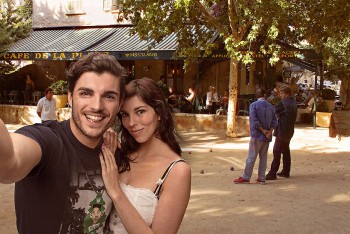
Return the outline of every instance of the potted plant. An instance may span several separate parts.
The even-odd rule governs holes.
[[[55,98],[57,108],[62,108],[66,106],[68,102],[68,94],[67,96],[68,90],[68,82],[64,80],[58,80],[50,85],[50,88],[52,88],[54,95],[53,97]]]
[[[335,103],[336,91],[331,89],[323,89],[322,92],[322,98],[327,105],[329,111],[332,111],[334,109],[335,105]]]
[[[316,110],[316,125],[318,126],[325,127],[329,127],[332,114],[332,110],[334,109],[336,92],[334,90],[330,89],[323,89],[322,92],[322,98],[320,102],[321,103],[317,103]]]

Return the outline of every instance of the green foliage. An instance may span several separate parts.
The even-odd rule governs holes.
[[[16,8],[12,0],[4,0],[3,10],[0,10],[0,26],[1,30],[0,37],[0,57],[7,51],[11,44],[15,42],[28,36],[29,32],[31,28],[31,24],[32,0],[25,0],[24,5]],[[14,71],[17,68],[9,61],[0,61],[0,75],[9,73]]]
[[[163,93],[164,97],[167,98],[169,97],[169,89],[167,85],[161,82],[157,82],[157,84],[160,88]]]
[[[56,95],[60,95],[67,94],[68,92],[68,82],[64,80],[59,80],[55,82],[50,85],[50,89],[51,88],[53,89],[53,93]]]
[[[326,103],[327,102],[319,102],[321,103],[317,103],[316,107],[316,111],[319,112],[330,112]]]
[[[158,42],[173,32],[179,38],[178,49],[178,55],[186,56],[189,60],[198,58],[204,48],[205,55],[210,53],[212,49],[218,48],[218,44],[223,43],[230,56],[246,64],[254,62],[254,50],[269,55],[271,64],[275,64],[279,60],[278,55],[281,48],[280,41],[301,48],[314,49],[322,55],[329,71],[329,76],[343,76],[350,73],[350,29],[349,25],[350,19],[350,4],[348,0],[330,0],[310,1],[264,0],[255,1],[237,0],[232,1],[220,0],[172,0],[168,1],[150,0],[145,1],[131,0],[126,5],[120,18],[128,17],[136,27],[134,33],[138,33],[143,39],[154,39]],[[219,38],[212,42],[213,32],[218,32]]]

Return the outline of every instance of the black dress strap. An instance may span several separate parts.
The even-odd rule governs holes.
[[[183,159],[180,159],[173,161],[166,170],[161,178],[158,180],[157,185],[157,186],[154,191],[155,196],[159,199],[159,194],[163,183],[173,167],[176,163],[181,162],[185,162],[185,160]]]

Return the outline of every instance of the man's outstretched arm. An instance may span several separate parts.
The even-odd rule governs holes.
[[[41,149],[38,143],[30,138],[20,134],[14,133],[9,133],[5,125],[0,118],[0,183],[13,183],[18,181],[22,179],[32,170],[35,165],[37,165],[41,158]]]

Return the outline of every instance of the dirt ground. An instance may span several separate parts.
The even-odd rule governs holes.
[[[292,158],[291,178],[279,178],[275,181],[269,181],[264,185],[253,183],[249,184],[237,185],[232,182],[234,178],[241,176],[245,163],[249,139],[248,137],[235,139],[226,137],[222,131],[215,134],[203,132],[181,132],[183,156],[192,168],[192,189],[190,202],[179,232],[183,234],[224,233],[324,233],[350,233],[350,145],[350,137],[339,139],[328,137],[328,129],[297,125],[295,135],[291,142]],[[0,233],[12,234],[16,233],[13,197],[13,185],[0,185]],[[269,149],[268,167],[271,165],[273,141]],[[257,160],[251,181],[254,181],[257,176]]]

